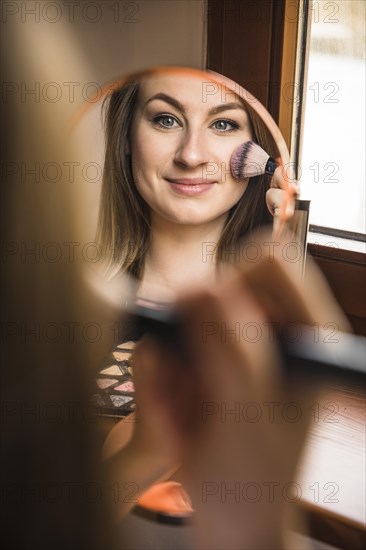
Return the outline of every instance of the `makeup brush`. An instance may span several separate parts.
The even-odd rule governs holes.
[[[272,158],[257,144],[252,141],[247,141],[236,148],[231,157],[230,164],[232,176],[239,181],[243,179],[252,177],[264,174],[273,175],[275,170],[279,165],[277,161]]]
[[[296,341],[290,341],[282,334],[278,334],[279,349],[282,353],[284,370],[287,380],[299,377],[311,380],[327,381],[336,379],[344,381],[364,384],[366,377],[366,338],[338,331],[336,340],[330,339],[326,331],[320,331],[319,338],[315,339],[313,327],[304,325],[297,325],[298,333]],[[160,304],[158,309],[135,304],[130,306],[130,311],[134,313],[136,322],[143,332],[148,332],[182,358],[189,347],[185,337],[184,324],[185,320],[173,309],[166,304]]]

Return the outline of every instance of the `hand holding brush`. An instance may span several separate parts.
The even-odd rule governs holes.
[[[298,194],[298,187],[294,183],[289,181],[288,172],[288,167],[284,167],[281,159],[274,159],[256,143],[252,141],[247,141],[236,148],[232,155],[230,163],[231,172],[234,178],[238,181],[266,174],[272,177],[271,184],[271,188],[267,191],[266,198],[267,205],[274,218],[274,233],[277,234],[281,233],[285,222],[293,216],[295,205],[295,200]],[[286,194],[284,199],[283,194],[284,190]]]

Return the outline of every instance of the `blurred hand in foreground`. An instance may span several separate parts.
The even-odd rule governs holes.
[[[183,297],[176,306],[185,321],[184,328],[187,347],[183,354],[177,355],[147,335],[137,347],[134,356],[134,371],[139,419],[129,446],[155,459],[166,473],[176,465],[181,464],[186,488],[192,500],[200,535],[195,547],[210,548],[286,548],[284,525],[287,505],[293,496],[296,467],[302,451],[316,389],[305,380],[288,382],[285,377],[274,329],[284,332],[291,323],[300,330],[305,325],[336,323],[340,330],[349,330],[349,326],[317,268],[309,260],[305,282],[301,285],[287,264],[283,253],[286,242],[277,243],[276,247],[268,247],[269,238],[258,236],[258,243],[263,253],[257,263],[243,263],[232,265],[222,282],[214,288]]]

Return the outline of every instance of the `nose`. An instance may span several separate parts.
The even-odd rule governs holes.
[[[206,163],[210,160],[206,141],[199,131],[189,130],[187,129],[182,135],[177,147],[174,158],[176,163],[185,167],[193,168]]]

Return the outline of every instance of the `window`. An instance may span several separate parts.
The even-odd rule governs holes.
[[[303,84],[304,103],[303,118],[302,149],[299,159],[299,175],[301,179],[302,198],[311,200],[310,217],[310,224],[327,228],[329,234],[344,236],[364,241],[365,227],[365,85],[365,0],[331,1],[322,0],[310,2],[308,14],[308,25],[310,25],[310,44],[308,58],[307,76]]]

